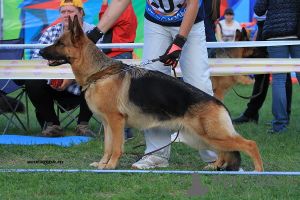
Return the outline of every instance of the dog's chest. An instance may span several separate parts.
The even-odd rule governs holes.
[[[88,105],[92,112],[103,115],[103,113],[110,112],[117,112],[118,102],[119,97],[120,99],[120,94],[121,86],[114,81],[112,80],[106,80],[104,81],[91,84],[85,93],[85,97]]]

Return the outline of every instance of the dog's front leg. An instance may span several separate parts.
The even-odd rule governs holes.
[[[111,115],[107,117],[108,121],[108,128],[110,131],[110,142],[105,143],[105,148],[112,148],[107,152],[112,152],[110,159],[107,164],[102,168],[105,169],[115,169],[120,158],[122,157],[123,153],[124,134],[125,120],[124,116],[122,114],[118,113],[119,114],[111,114]]]
[[[99,169],[103,169],[106,165],[110,159],[112,154],[112,146],[111,131],[108,125],[108,123],[103,121],[104,129],[104,136],[105,140],[104,141],[104,145],[105,149],[104,154],[100,161],[98,162],[94,162],[90,164],[90,166],[95,167]]]
[[[222,167],[225,162],[223,155],[221,152],[214,150],[214,151],[218,156],[218,158],[216,162],[211,165],[207,165],[207,166],[203,168],[206,170],[217,170],[217,169]]]

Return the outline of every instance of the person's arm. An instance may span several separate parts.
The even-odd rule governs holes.
[[[98,28],[104,33],[106,33],[111,27],[119,18],[128,6],[130,4],[131,0],[112,0],[112,2],[111,2],[103,16],[97,25]]]
[[[102,2],[100,13],[99,11],[99,21],[101,20],[108,7],[108,0],[102,0],[103,4]],[[115,28],[114,27],[119,25],[124,19],[123,17],[122,19],[123,14],[127,13],[126,12],[126,8],[125,10],[121,15],[110,28],[111,29]]]
[[[222,38],[222,36],[220,24],[217,24],[216,27],[217,38],[218,42],[224,42]]]
[[[49,27],[40,37],[37,43],[38,44],[52,44],[53,42],[50,35],[51,35],[51,27]],[[31,60],[43,60],[43,58],[39,53],[40,49],[35,49],[33,54],[31,58]]]
[[[198,13],[199,7],[199,0],[187,0],[186,3],[187,3],[187,7],[181,24],[178,34],[186,38],[188,37],[188,33],[189,34],[191,29],[194,24],[196,17]]]
[[[164,54],[159,57],[159,60],[164,63],[165,66],[171,66],[173,70],[176,66],[177,66],[182,49],[193,26],[197,15],[199,10],[199,0],[187,0],[186,3],[187,3],[187,7],[178,33],[175,38],[171,45],[168,48]]]
[[[102,3],[101,8],[99,14],[99,19],[100,21],[103,16],[108,6],[108,0],[102,0]]]
[[[119,18],[124,11],[125,11],[129,4],[130,4],[131,0],[112,0],[112,1],[105,12],[103,16],[94,29],[87,34],[88,38],[95,43],[106,33]]]
[[[268,0],[257,0],[255,3],[254,7],[254,11],[257,16],[263,16],[266,12],[268,8],[269,2]]]

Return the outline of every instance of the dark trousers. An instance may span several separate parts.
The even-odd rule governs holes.
[[[247,104],[247,108],[244,113],[245,117],[254,119],[258,120],[259,117],[258,112],[259,110],[262,106],[265,100],[269,86],[269,79],[270,75],[268,74],[256,74],[258,75],[254,75],[255,78],[255,82],[253,88],[252,95],[258,94],[260,90],[261,84],[263,84],[263,86],[261,94],[256,97],[251,99],[249,103]],[[291,112],[292,92],[292,84],[291,77],[290,73],[287,73],[286,86],[287,106],[287,110],[289,116]],[[264,22],[257,22],[258,28],[256,41],[262,41],[262,33]],[[267,51],[266,47],[259,47],[259,50],[266,53],[267,55]]]
[[[259,117],[258,112],[259,110],[262,106],[265,100],[268,91],[269,85],[269,80],[270,74],[257,74],[259,75],[254,75],[255,79],[252,95],[258,94],[260,91],[261,84],[263,84],[263,86],[261,94],[256,97],[251,99],[249,103],[247,104],[247,108],[244,113],[245,117],[254,119],[258,120]],[[288,116],[291,112],[292,94],[292,82],[290,73],[287,73],[286,86],[287,107]]]
[[[75,95],[67,91],[57,91],[53,89],[50,85],[48,85],[46,80],[26,80],[25,85],[26,91],[32,103],[36,109],[36,116],[42,128],[44,126],[44,122],[51,122],[55,125],[60,125],[59,120],[55,112],[53,100],[57,100],[65,98],[69,98],[70,100],[75,99],[80,103],[80,111],[78,120],[78,124],[83,121],[88,122],[92,116],[92,113],[89,108],[84,97],[84,93],[81,93],[81,95]]]

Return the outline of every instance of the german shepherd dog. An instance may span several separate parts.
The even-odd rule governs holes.
[[[216,49],[216,57],[219,58],[250,58],[248,57],[255,58],[266,58],[268,57],[266,53],[262,51],[255,47],[236,47],[234,48],[220,48]],[[241,76],[211,76],[211,79],[213,87],[214,97],[218,98],[223,104],[225,95],[237,84]],[[237,29],[236,32],[235,37],[235,41],[250,41],[247,35],[245,28],[242,28],[242,31],[241,31]]]
[[[188,144],[196,149],[211,150],[218,154],[218,160],[214,163],[213,168],[221,167],[224,163],[227,167],[227,170],[238,170],[241,163],[240,151],[244,152],[252,158],[255,166],[255,171],[263,171],[263,165],[259,151],[255,142],[250,140],[246,140],[235,131],[228,111],[224,105],[214,97],[194,87],[175,78],[156,71],[152,71],[127,65],[117,60],[111,59],[99,50],[88,38],[84,33],[78,21],[77,16],[75,16],[73,22],[69,17],[69,30],[59,37],[56,42],[52,45],[40,50],[40,54],[47,60],[64,60],[70,64],[77,81],[85,91],[85,97],[91,111],[101,119],[104,125],[105,137],[105,149],[104,154],[100,162],[95,162],[89,165],[101,169],[115,169],[119,160],[122,156],[123,152],[124,134],[124,126],[131,126],[142,130],[154,127],[160,127],[175,130],[180,130]]]

